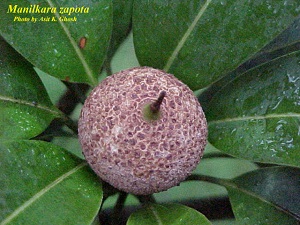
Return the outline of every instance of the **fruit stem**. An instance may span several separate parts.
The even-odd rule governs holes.
[[[112,224],[118,224],[119,220],[120,222],[121,213],[124,207],[126,199],[127,199],[128,194],[124,192],[120,192],[118,197],[117,202],[113,210],[113,214],[112,218],[113,222]]]
[[[151,122],[159,119],[160,117],[160,107],[162,103],[164,98],[166,95],[166,91],[161,91],[158,98],[153,102],[146,105],[143,110],[144,119],[148,122]]]
[[[136,195],[136,196],[142,205],[146,205],[150,203],[156,203],[156,201],[153,195]]]
[[[160,107],[165,96],[166,96],[166,92],[165,91],[161,91],[157,100],[150,105],[150,109],[152,112],[153,113],[158,113],[160,109]]]

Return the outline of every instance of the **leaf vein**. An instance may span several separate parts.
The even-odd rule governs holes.
[[[69,171],[65,173],[59,177],[51,183],[45,187],[25,202],[19,207],[3,221],[2,220],[1,225],[3,225],[7,224],[20,214],[27,208],[31,205],[36,201],[50,190],[60,183],[73,174],[79,170],[83,167],[87,165],[87,164],[88,163],[84,162],[75,167]]]
[[[55,16],[58,20],[58,21],[68,38],[82,64],[87,75],[89,79],[94,86],[98,85],[96,84],[98,83],[96,78],[94,78],[93,73],[88,64],[86,61],[86,60],[78,46],[74,39],[73,39],[71,34],[69,30],[64,23],[64,22],[59,19],[60,16],[58,12],[54,12]],[[49,6],[54,8],[55,7],[52,1],[53,0],[47,0]]]
[[[159,225],[163,225],[163,224],[158,214],[153,206],[150,207],[150,208]]]
[[[59,111],[56,111],[46,106],[40,105],[42,104],[36,104],[35,102],[25,101],[27,100],[15,99],[10,97],[4,96],[0,96],[0,100],[3,101],[14,103],[20,104],[33,107],[40,109],[44,111],[46,111],[56,116],[61,117],[61,113],[60,115]]]
[[[257,116],[248,116],[232,118],[226,118],[221,120],[217,120],[209,121],[208,123],[209,125],[216,124],[224,123],[229,122],[243,121],[252,120],[261,120],[265,119],[282,118],[291,118],[293,117],[300,118],[300,114],[296,113],[290,113],[286,114],[273,114]]]
[[[227,188],[231,188],[241,192],[252,197],[253,198],[258,200],[272,207],[273,207],[279,211],[285,213],[285,214],[295,218],[295,219],[299,220],[300,218],[299,216],[292,212],[288,209],[284,208],[283,206],[279,205],[272,201],[271,201],[263,196],[260,195],[251,190],[248,190],[244,188],[233,183],[234,184],[227,184]]]
[[[172,54],[168,60],[163,70],[167,72],[170,68],[174,61],[177,56],[185,43],[192,32],[200,19],[204,13],[211,2],[213,0],[207,0],[204,5],[203,5],[195,18],[184,34],[180,41],[178,43]]]

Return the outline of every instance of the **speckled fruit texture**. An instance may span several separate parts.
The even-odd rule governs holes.
[[[86,159],[94,171],[106,182],[123,191],[139,195],[145,195],[166,190],[180,183],[194,170],[201,158],[206,144],[207,134],[207,123],[201,107],[197,99],[188,87],[172,75],[159,70],[147,67],[140,67],[122,71],[106,78],[91,92],[82,109],[79,121],[79,139]],[[155,101],[158,97],[161,91],[165,91],[166,95],[161,104],[159,120],[151,121],[145,120],[143,112],[146,105]]]

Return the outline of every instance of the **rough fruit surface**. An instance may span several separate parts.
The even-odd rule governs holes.
[[[83,150],[83,154],[93,170],[106,182],[123,191],[139,195],[145,195],[166,190],[180,183],[195,169],[201,158],[206,144],[207,134],[207,123],[201,107],[197,99],[188,87],[172,75],[159,70],[147,67],[140,67],[122,71],[106,78],[91,92],[82,109],[79,121],[79,139]],[[146,119],[144,111],[145,107],[155,101],[163,90],[166,94],[161,104],[159,117],[155,120],[150,121]]]

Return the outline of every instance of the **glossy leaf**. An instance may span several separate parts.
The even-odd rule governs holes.
[[[198,98],[201,103],[202,108],[206,111],[206,106],[216,93],[238,76],[248,71],[249,70],[276,59],[300,50],[300,17],[293,22],[289,27],[273,40],[252,58],[241,65],[235,70],[226,75],[219,80],[215,82],[202,92]]]
[[[250,1],[245,0],[241,1],[228,0],[210,1],[212,0],[200,1],[196,0],[186,1],[167,1],[155,0],[150,2],[139,0],[134,2],[133,21],[134,40],[137,56],[141,65],[145,65],[159,68],[174,74],[188,85],[194,90],[204,87],[220,78],[251,57],[296,19],[300,14],[300,4],[298,0],[280,1],[262,1],[258,0]]]
[[[206,111],[206,116],[209,123],[209,142],[222,151],[234,156],[259,162],[284,164],[300,166],[300,64],[299,62],[300,52],[298,52],[276,60],[252,70],[241,76],[226,86],[214,96]]]
[[[49,143],[38,141],[17,141],[13,142],[4,142],[0,143],[0,178],[1,182],[0,189],[0,224],[38,224],[91,224],[99,209],[102,197],[102,189],[98,179],[84,161],[72,156],[63,149]]]
[[[36,136],[44,130],[54,118],[63,116],[54,106],[53,106],[41,81],[31,65],[2,39],[0,39],[0,108],[0,139],[13,139],[30,138]]]
[[[297,18],[286,30],[279,35],[270,43],[263,49],[262,48],[262,52],[268,52],[273,51],[277,49],[280,49],[285,48],[291,45],[293,45],[300,42],[300,18]]]
[[[181,225],[179,224],[186,225],[192,225],[196,224],[207,225],[211,224],[207,218],[203,215],[197,211],[193,209],[183,205],[177,204],[166,204],[162,205],[156,204],[151,204],[137,211],[130,216],[127,222],[127,225],[141,225],[139,224],[148,225]]]
[[[228,192],[235,216],[239,224],[259,224],[263,225],[274,224],[299,224],[300,220],[300,171],[298,168],[280,167],[271,167],[250,172],[233,180],[231,185],[227,187]]]
[[[131,25],[132,11],[133,0],[129,0],[125,1],[121,0],[113,0],[113,28],[108,55],[108,59],[112,58],[115,52],[128,35],[131,29]]]
[[[47,73],[61,79],[76,82],[85,82],[94,85],[98,84],[97,77],[104,59],[109,42],[112,26],[112,9],[111,0],[92,1],[74,0],[68,1],[44,0],[40,1],[30,0],[4,0],[0,2],[1,17],[0,24],[1,34],[10,44],[35,66]],[[13,9],[16,5],[19,7],[32,7],[33,13],[14,13]],[[37,19],[37,22],[18,22],[19,17],[32,19],[33,17]],[[44,7],[50,7],[50,13],[38,13],[34,8],[39,7],[40,11]],[[66,22],[65,18],[77,20],[73,22]],[[70,11],[72,7],[78,11],[75,14]],[[61,6],[63,9],[61,13]]]

